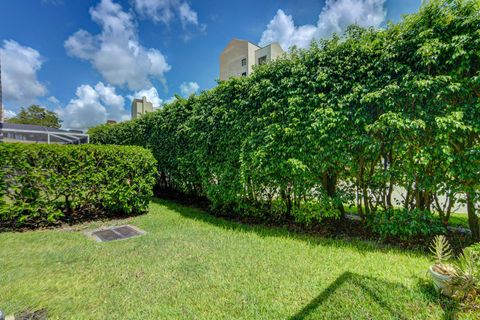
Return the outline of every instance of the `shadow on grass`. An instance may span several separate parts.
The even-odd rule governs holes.
[[[332,284],[289,319],[292,320],[315,319],[325,319],[333,317],[352,318],[375,318],[379,316],[383,318],[400,319],[409,319],[416,318],[416,309],[422,302],[424,307],[429,303],[438,303],[438,297],[433,295],[423,295],[423,299],[419,299],[418,295],[411,295],[411,290],[401,285],[370,277],[349,272],[345,272],[338,277]],[[351,300],[359,300],[361,304],[360,308],[355,304],[353,309],[348,306]],[[453,313],[444,310],[443,319],[453,319]],[[335,315],[329,314],[333,308],[337,310]],[[373,308],[372,304],[376,304],[378,308]]]
[[[369,307],[358,306],[358,301],[377,305],[375,310],[381,317],[386,316],[393,319],[409,319],[416,318],[415,310],[427,308],[437,304],[443,309],[442,319],[455,319],[455,313],[458,309],[456,304],[452,300],[440,296],[435,290],[430,282],[423,278],[413,275],[417,281],[416,285],[413,289],[394,283],[367,276],[357,274],[350,272],[344,272],[327,288],[289,319],[331,319],[328,313],[332,308],[346,312],[339,317],[355,319],[363,314],[365,318],[372,318]],[[212,215],[198,208],[186,206],[173,201],[155,198],[153,202],[178,213],[186,218],[203,222],[223,229],[244,232],[252,232],[261,237],[274,237],[289,238],[304,241],[311,245],[316,245],[351,248],[364,255],[370,252],[387,252],[400,253],[405,251],[401,249],[368,241],[355,239],[326,238],[321,235],[303,233],[299,231],[292,231],[285,227],[271,226],[259,224],[249,224]],[[352,300],[357,302],[350,311],[345,305],[351,304]],[[425,256],[423,252],[412,252],[419,256]]]
[[[441,306],[445,313],[443,319],[457,319],[456,314],[459,309],[458,303],[454,300],[446,297],[437,292],[431,282],[416,276],[417,280],[417,286],[424,296],[430,301]]]
[[[241,221],[237,221],[215,216],[206,212],[202,209],[197,208],[184,205],[171,200],[167,200],[153,197],[152,202],[163,206],[182,215],[183,217],[204,222],[224,229],[245,232],[252,232],[262,237],[274,237],[291,238],[304,241],[312,245],[327,245],[338,247],[348,247],[356,250],[363,255],[373,251],[392,252],[404,252],[400,248],[376,242],[359,239],[342,237],[337,238],[333,237],[327,233],[308,233],[301,230],[290,230],[287,226],[283,227],[279,226],[271,226],[263,224],[249,224]],[[410,250],[409,252],[417,254],[419,256],[424,256],[424,253],[418,250]]]

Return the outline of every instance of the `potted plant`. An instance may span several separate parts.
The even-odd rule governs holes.
[[[457,275],[457,271],[455,267],[451,264],[447,262],[451,259],[452,255],[452,251],[447,239],[442,235],[437,235],[434,239],[430,247],[430,251],[431,251],[435,260],[435,264],[429,268],[429,272],[432,278],[436,290],[447,296],[451,297],[454,293],[454,287],[452,283],[452,279]]]
[[[480,294],[480,250],[476,249],[473,247],[466,248],[455,263],[455,267],[456,273],[449,282],[453,287],[455,291],[453,297],[460,300],[475,300]]]

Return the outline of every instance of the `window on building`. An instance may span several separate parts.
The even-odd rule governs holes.
[[[244,71],[242,74],[242,77],[246,77],[247,75],[246,71],[245,73]]]
[[[266,63],[267,61],[267,56],[263,56],[258,59],[258,64],[261,65]]]
[[[241,64],[242,66],[246,66],[247,62],[246,58],[245,58],[241,60]]]

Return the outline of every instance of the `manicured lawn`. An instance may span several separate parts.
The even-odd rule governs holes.
[[[440,306],[440,300],[426,281],[426,271],[430,263],[428,258],[420,254],[379,247],[373,244],[357,241],[332,240],[292,234],[285,230],[247,226],[215,218],[199,211],[161,200],[152,203],[149,214],[126,220],[117,220],[108,224],[123,224],[127,222],[147,231],[147,235],[134,239],[105,243],[97,243],[83,235],[84,229],[93,229],[103,224],[97,222],[76,227],[72,230],[53,230],[0,234],[0,308],[9,313],[46,308],[50,319],[76,319],[440,319],[447,316]]]
[[[449,224],[453,226],[458,226],[463,227],[467,229],[469,228],[468,217],[466,213],[452,213],[450,218],[449,220]]]

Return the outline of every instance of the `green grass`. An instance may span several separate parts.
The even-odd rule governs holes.
[[[440,319],[448,316],[440,306],[441,301],[427,281],[426,271],[430,264],[429,258],[421,254],[380,247],[368,242],[325,239],[304,235],[293,234],[283,229],[258,226],[252,227],[212,217],[200,211],[164,201],[154,200],[148,214],[130,219],[80,225],[71,230],[62,229],[0,234],[0,307],[8,314],[29,310],[48,309],[49,319]],[[98,243],[84,236],[82,232],[104,225],[130,223],[146,231],[147,235],[137,238],[107,243]]]
[[[468,217],[466,213],[452,213],[449,220],[449,224],[452,226],[459,226],[467,229],[469,228]]]

